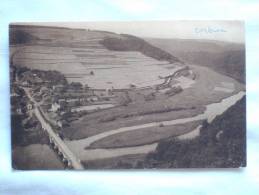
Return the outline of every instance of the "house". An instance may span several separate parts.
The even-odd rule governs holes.
[[[24,110],[22,105],[23,101],[22,103],[22,98],[19,98],[18,96],[15,96],[11,97],[11,110],[12,114],[16,114],[20,115],[24,113]]]
[[[100,99],[96,96],[91,96],[87,98],[87,101],[91,102],[98,101]]]
[[[56,122],[58,127],[62,128],[63,125],[61,120],[59,119],[58,118],[57,122]]]
[[[40,93],[44,94],[42,93],[48,93],[49,91],[50,90],[46,87],[44,86],[40,88]]]
[[[52,112],[57,112],[60,108],[60,104],[58,102],[54,102],[53,104],[52,102],[51,109]]]
[[[71,107],[75,106],[79,106],[80,104],[80,102],[78,98],[74,99],[68,99],[66,100],[67,106],[71,106]]]
[[[53,92],[62,92],[64,89],[65,88],[64,85],[60,84],[56,85],[55,85],[51,88],[55,91]]]
[[[97,96],[104,96],[106,93],[106,89],[94,89],[94,95]]]
[[[81,105],[87,105],[88,103],[87,98],[79,98],[79,101]]]
[[[26,105],[27,110],[32,110],[33,108],[33,104],[34,103],[30,102]]]
[[[17,109],[16,107],[16,112],[18,115],[22,115],[23,113],[22,114],[22,110],[19,106]]]
[[[20,95],[15,92],[12,92],[11,95],[11,97],[18,97]]]
[[[66,103],[66,99],[62,98],[63,99],[59,99],[58,102],[59,104],[63,104]]]
[[[25,82],[24,80],[21,84],[21,86],[26,87],[30,86],[29,85],[29,82],[26,80]]]

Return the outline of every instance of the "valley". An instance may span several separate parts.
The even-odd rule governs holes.
[[[245,84],[234,76],[223,73],[208,65],[200,64],[196,61],[187,60],[180,55],[174,55],[173,50],[158,46],[148,39],[144,40],[134,36],[109,32],[86,29],[74,29],[57,27],[13,25],[11,32],[17,39],[10,40],[10,62],[13,69],[13,86],[26,91],[31,94],[33,107],[37,106],[41,111],[42,116],[62,141],[75,156],[87,168],[95,167],[94,162],[101,164],[102,159],[105,163],[105,168],[112,168],[120,162],[129,159],[135,164],[144,161],[148,154],[154,152],[161,141],[173,138],[178,138],[184,140],[191,140],[200,135],[199,131],[205,121],[210,123],[238,101],[245,95]],[[26,111],[29,118],[32,111]],[[28,103],[28,96],[24,101]]]

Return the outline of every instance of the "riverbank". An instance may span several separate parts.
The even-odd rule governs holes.
[[[238,168],[247,166],[246,165],[246,99],[244,96],[222,114],[216,117],[209,123],[204,123],[200,130],[200,135],[194,139],[188,140],[169,139],[161,141],[155,151],[151,153],[147,156],[142,168],[165,168],[163,167],[172,168]]]
[[[84,139],[80,140],[72,141],[65,141],[68,146],[75,154],[80,160],[86,161],[116,157],[133,154],[146,154],[155,150],[158,144],[157,142],[152,144],[132,147],[124,147],[109,149],[84,149],[91,144],[105,137],[125,131],[125,132],[129,131],[136,131],[145,127],[148,126],[150,127],[159,125],[159,123],[149,123],[149,124],[132,127],[127,127],[120,129],[110,131]],[[196,115],[195,117],[178,119],[179,120],[165,121],[161,121],[164,125],[183,124],[188,122],[207,119],[209,122],[215,118],[215,117],[220,115],[230,107],[232,106],[245,95],[245,91],[241,91],[234,95],[229,97],[222,100],[218,103],[213,103],[206,106],[206,111],[202,114]]]

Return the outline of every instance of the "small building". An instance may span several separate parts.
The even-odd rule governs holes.
[[[67,106],[71,106],[71,107],[80,105],[80,102],[78,98],[74,98],[76,99],[67,99],[66,102]]]
[[[11,95],[11,97],[18,97],[20,95],[15,92],[12,92]]]
[[[49,89],[45,86],[44,86],[40,88],[40,93],[48,93],[49,91]]]
[[[92,102],[98,101],[100,99],[96,96],[91,96],[87,98],[87,101]]]
[[[88,102],[87,98],[79,98],[79,101],[81,105],[87,105],[88,103]]]
[[[63,124],[61,120],[59,120],[61,119],[57,120],[57,122],[56,122],[58,127],[62,128],[63,126]]]
[[[97,96],[104,96],[106,93],[106,89],[94,89],[94,95]]]
[[[29,85],[29,82],[26,80],[25,82],[24,80],[21,84],[21,86],[26,87],[30,86]]]
[[[64,85],[60,84],[56,85],[55,85],[51,88],[56,92],[60,92],[64,90]]]
[[[26,106],[27,110],[32,110],[33,108],[33,104],[34,103],[30,102],[29,103],[28,102]]]
[[[51,109],[52,112],[57,112],[60,108],[60,104],[56,102],[54,102],[53,104],[52,102]]]
[[[19,106],[17,109],[16,107],[16,112],[18,115],[22,115],[23,113],[22,114],[22,110]]]
[[[60,105],[65,105],[66,103],[66,99],[59,99],[58,102]]]

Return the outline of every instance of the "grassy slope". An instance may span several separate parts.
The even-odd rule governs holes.
[[[180,168],[193,167],[191,168],[200,167],[239,167],[246,166],[246,101],[244,97],[220,116],[216,117],[211,124],[204,123],[203,127],[201,130],[201,134],[197,139],[182,141],[169,139],[165,141],[161,141],[158,146],[156,152],[149,154],[145,162],[145,167],[169,167]],[[220,135],[220,130],[223,133]]]
[[[170,39],[146,39],[147,41],[156,46],[167,51],[180,59],[186,63],[196,64],[209,67],[218,72],[224,74],[233,78],[245,84],[245,45],[241,44],[237,44],[224,42],[211,41],[197,40],[192,40]]]
[[[112,50],[121,51],[138,51],[145,55],[153,58],[159,60],[166,60],[172,62],[179,62],[179,59],[167,52],[159,48],[155,47],[144,40],[140,38],[134,36],[122,34],[116,34],[111,32],[103,31],[94,31],[83,29],[76,29],[57,27],[40,26],[20,25],[10,25],[10,29],[9,34],[10,39],[9,41],[11,46],[28,45],[43,45],[51,47],[56,47],[87,48],[87,39],[95,37],[96,38],[101,38],[102,40],[97,43],[103,45],[108,49]]]

